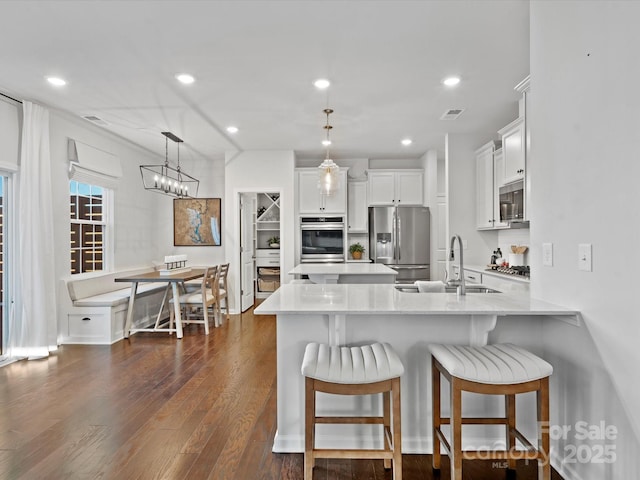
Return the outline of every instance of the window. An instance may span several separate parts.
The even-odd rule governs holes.
[[[107,236],[107,225],[108,213],[106,209],[109,190],[102,187],[79,182],[75,180],[70,180],[70,250],[71,254],[70,267],[71,274],[105,270],[105,240]]]

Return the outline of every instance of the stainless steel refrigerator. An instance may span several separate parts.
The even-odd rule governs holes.
[[[388,206],[369,207],[369,251],[371,260],[375,263],[382,263],[398,271],[395,283],[412,283],[417,280],[430,280],[430,213],[428,207]]]

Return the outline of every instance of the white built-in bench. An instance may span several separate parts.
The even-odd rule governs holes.
[[[153,267],[99,274],[94,276],[78,278],[71,277],[63,280],[67,288],[61,288],[61,302],[63,306],[61,332],[62,344],[112,344],[124,337],[124,327],[131,290],[131,285],[126,283],[116,283],[114,279],[154,271]],[[156,321],[167,283],[139,283],[133,313],[133,328],[143,328]]]

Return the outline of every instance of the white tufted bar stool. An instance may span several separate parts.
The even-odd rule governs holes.
[[[393,480],[402,480],[400,392],[400,377],[404,371],[403,365],[395,351],[386,343],[377,343],[370,345],[354,347],[341,347],[315,343],[309,343],[306,348],[302,365],[302,373],[305,377],[305,433],[304,480],[311,480],[316,458],[384,459],[384,468],[393,468]],[[383,424],[383,449],[368,450],[322,449],[315,449],[315,424]],[[321,392],[340,395],[363,395],[383,393],[383,416],[379,417],[364,416],[360,417],[316,417],[316,392]]]
[[[554,368],[547,362],[526,350],[511,344],[496,344],[479,347],[447,345],[430,345],[432,364],[433,468],[439,469],[441,460],[440,445],[443,444],[450,458],[452,480],[462,480],[462,460],[485,459],[508,460],[508,469],[515,469],[516,459],[538,460],[539,480],[550,480],[549,446],[549,378]],[[462,450],[462,426],[467,424],[505,425],[507,450],[485,451]],[[496,418],[462,418],[462,391],[482,394],[505,395],[505,416]],[[516,428],[516,394],[534,391],[537,395],[538,447],[534,447]],[[450,418],[441,417],[441,374],[450,382]],[[451,445],[447,440],[441,429],[442,424],[450,424]],[[516,438],[527,450],[516,450]]]

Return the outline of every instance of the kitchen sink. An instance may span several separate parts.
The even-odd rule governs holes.
[[[475,293],[501,293],[500,291],[481,285],[470,284],[465,286],[466,293],[470,294]],[[419,293],[417,285],[411,284],[396,284],[395,287],[398,291],[406,293]],[[445,286],[445,293],[457,293],[457,286]],[[433,293],[431,292],[425,292],[428,293]]]

